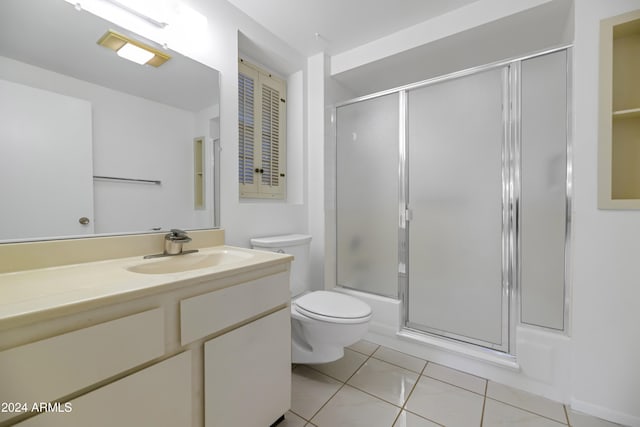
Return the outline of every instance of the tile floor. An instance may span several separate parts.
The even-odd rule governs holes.
[[[495,426],[558,427],[562,426],[589,427],[609,427],[618,425],[574,412],[562,404],[436,364],[365,341],[361,341],[345,350],[345,357],[335,362],[321,365],[297,365],[292,368],[292,405],[280,427],[301,427],[306,426],[329,427],[374,427],[481,426],[486,427]]]

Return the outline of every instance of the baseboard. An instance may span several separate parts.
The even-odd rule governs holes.
[[[640,427],[640,416],[620,412],[601,406],[573,398],[570,401],[570,406],[572,410],[590,415],[627,426],[636,427]]]

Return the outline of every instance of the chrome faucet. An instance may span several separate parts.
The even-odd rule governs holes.
[[[160,254],[156,254],[144,256],[145,259],[160,257],[181,255],[197,252],[199,251],[196,249],[183,251],[183,244],[187,243],[192,241],[191,237],[189,237],[185,231],[177,229],[171,229],[169,233],[165,235],[164,242],[164,252]]]

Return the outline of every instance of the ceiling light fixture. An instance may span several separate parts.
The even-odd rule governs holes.
[[[152,47],[123,35],[112,30],[109,30],[99,39],[97,43],[116,52],[119,56],[142,65],[146,64],[151,66],[158,67],[170,59],[170,55]]]

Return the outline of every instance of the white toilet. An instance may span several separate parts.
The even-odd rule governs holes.
[[[251,245],[255,249],[291,254],[295,257],[291,269],[291,292],[292,362],[310,364],[325,363],[340,359],[344,354],[344,348],[360,340],[366,334],[372,313],[370,306],[357,298],[337,292],[329,291],[310,291],[309,246],[312,236],[297,234],[286,235],[251,239]]]

